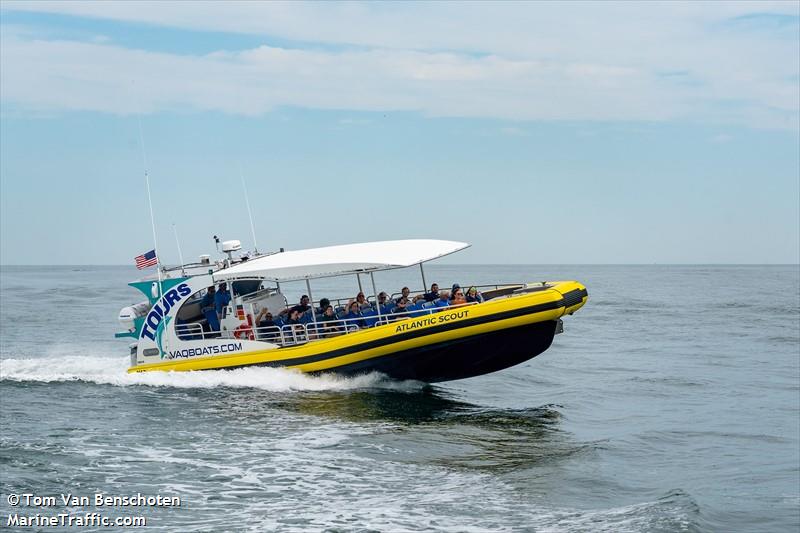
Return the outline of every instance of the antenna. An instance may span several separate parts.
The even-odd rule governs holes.
[[[173,221],[172,227],[175,238],[180,260],[181,266],[181,271],[183,276],[187,275],[186,274],[184,266],[185,265],[177,232],[175,223]]]
[[[156,253],[158,281],[158,294],[160,299],[162,295],[161,263],[158,250],[154,218],[154,214],[152,206],[151,194],[149,176],[144,141],[141,115],[137,113],[140,139],[140,144],[143,160],[144,174],[146,185],[153,237],[154,247]]]
[[[249,202],[248,194],[242,170],[241,163],[239,163],[239,171],[243,189],[251,228],[251,232],[253,240],[255,254],[259,254],[258,253],[256,238],[252,214]]]

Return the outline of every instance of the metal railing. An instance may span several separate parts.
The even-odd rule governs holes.
[[[491,290],[498,290],[502,288],[516,286],[523,286],[523,283],[507,283],[503,284],[471,285],[464,285],[460,287],[465,293],[469,287],[475,287],[480,292]],[[420,297],[430,289],[426,288],[421,291],[417,290],[409,292],[409,300],[412,301],[415,297]],[[391,294],[390,298],[394,300],[401,296],[403,292],[396,292]],[[448,287],[452,287],[452,285],[440,285],[441,287],[445,287],[444,291],[448,291]]]
[[[390,296],[389,305],[381,306],[381,313],[377,315],[374,298],[367,299],[372,308],[362,309],[367,315],[356,318],[343,318],[340,313],[353,298],[328,299],[338,312],[336,320],[321,320],[318,315],[315,322],[309,313],[315,312],[319,302],[312,302],[311,309],[297,324],[282,324],[273,326],[255,327],[244,322],[234,330],[207,331],[202,323],[196,322],[176,325],[175,329],[179,339],[186,341],[223,338],[228,339],[237,338],[270,342],[285,346],[301,344],[311,341],[345,334],[402,320],[477,304],[480,302],[468,302],[463,304],[440,306],[434,302],[412,303],[413,309],[405,311],[397,311],[394,301],[403,294],[397,291]],[[488,293],[489,298],[510,295],[525,287],[525,283],[505,283],[501,284],[471,285],[461,286],[462,290],[473,286],[483,293]],[[424,294],[425,289],[408,294],[410,303]],[[262,296],[273,290],[265,288],[247,297]]]
[[[253,327],[244,322],[234,330],[206,331],[200,323],[177,324],[175,329],[179,339],[186,341],[212,339],[233,339],[262,341],[287,346],[302,344],[312,341],[343,335],[407,319],[478,305],[478,301],[452,305],[438,306],[430,302],[424,307],[398,312],[388,311],[379,315],[373,315],[326,320],[269,326]]]
[[[460,286],[466,295],[467,288],[474,286],[480,292],[495,291],[511,287],[520,287],[526,285],[523,283],[505,283],[501,284],[467,285]],[[345,309],[349,303],[355,300],[355,296],[348,298],[329,298],[328,300],[335,310],[341,309]],[[411,290],[409,294],[409,301],[413,302],[415,298],[421,298],[430,288]],[[375,304],[375,298],[373,294],[365,298],[370,306],[374,308]],[[402,292],[400,291],[389,294],[389,300],[395,300],[401,296]],[[449,292],[449,288],[453,285],[442,285],[444,292]],[[312,303],[313,308],[319,306],[319,300]]]

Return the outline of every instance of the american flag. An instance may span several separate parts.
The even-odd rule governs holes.
[[[151,250],[134,258],[137,269],[143,269],[152,266],[157,265],[158,261],[155,250]]]

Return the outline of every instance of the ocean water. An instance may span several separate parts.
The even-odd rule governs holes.
[[[138,274],[129,267],[2,267],[0,287],[0,529],[11,513],[53,515],[98,510],[94,507],[56,505],[11,507],[9,494],[142,495],[180,496],[180,508],[120,507],[99,509],[108,516],[144,516],[151,531],[797,531],[800,527],[800,271],[797,266],[429,266],[425,277],[441,285],[574,278],[588,285],[589,304],[565,322],[565,331],[545,353],[526,363],[495,374],[432,386],[415,382],[391,382],[376,374],[347,379],[332,376],[310,377],[274,368],[180,374],[127,375],[127,342],[113,339],[118,309],[141,299],[126,283]],[[380,291],[422,285],[414,269],[376,276]],[[314,283],[314,298],[354,294],[357,286],[353,278]],[[305,292],[304,284],[283,287],[291,294]]]

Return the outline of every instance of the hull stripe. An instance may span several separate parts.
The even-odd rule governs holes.
[[[225,368],[231,369],[249,366],[295,366],[343,356],[429,335],[517,317],[565,307],[565,300],[569,301],[567,297],[572,293],[567,293],[561,300],[493,314],[464,320],[458,322],[439,325],[379,339],[318,354],[282,360],[266,361],[261,363],[230,366]],[[570,292],[582,292],[581,299],[586,293],[585,289]]]
[[[304,347],[313,347],[315,343],[244,353],[235,357],[241,362],[237,364],[225,364],[223,357],[213,366],[206,366],[205,362],[217,357],[204,357],[192,360],[173,361],[147,364],[140,367],[132,367],[128,372],[144,372],[154,370],[184,370],[209,368],[210,369],[232,369],[253,366],[286,367],[304,367],[303,371],[325,370],[318,365],[336,359],[343,358],[352,362],[354,354],[377,350],[388,356],[384,347],[426,337],[472,327],[484,325],[483,333],[489,332],[484,327],[492,324],[549,311],[564,310],[560,316],[570,311],[573,306],[581,304],[588,295],[586,288],[568,291],[562,294],[560,299],[456,321],[398,333],[388,329],[384,335],[377,339],[309,355],[280,358],[282,352]],[[490,330],[497,332],[515,326],[497,324],[501,326]],[[441,341],[435,341],[421,345],[433,346]],[[242,358],[253,358],[254,362],[243,362]],[[397,325],[409,323],[403,320],[393,323]],[[364,361],[376,356],[365,354]],[[463,334],[464,338],[471,337],[474,333]],[[338,364],[326,369],[335,371]],[[419,319],[429,315],[423,315],[414,318]],[[434,317],[440,313],[431,313]],[[265,360],[265,355],[271,358]],[[186,364],[191,364],[187,369]]]

